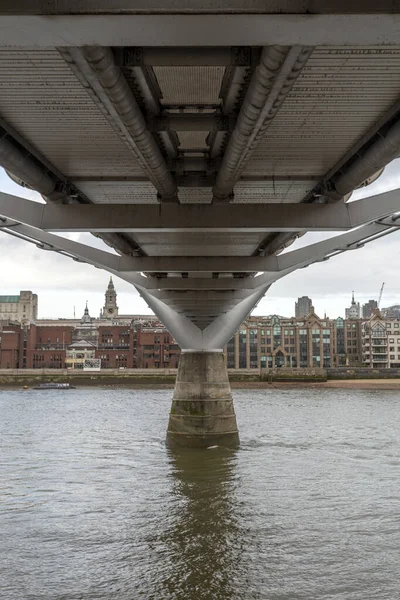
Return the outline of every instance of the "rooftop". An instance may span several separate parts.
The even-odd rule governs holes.
[[[18,295],[5,295],[1,296],[0,294],[0,303],[18,303],[20,299],[20,296]]]

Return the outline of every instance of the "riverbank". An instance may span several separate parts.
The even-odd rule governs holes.
[[[400,391],[400,379],[378,379],[376,380],[370,379],[364,380],[342,380],[320,381],[303,381],[281,382],[277,381],[273,382],[259,381],[237,381],[231,382],[231,389],[298,389],[315,388],[374,390],[389,390]],[[80,381],[73,380],[73,385],[77,387],[84,387],[91,388],[96,387],[107,388],[138,389],[149,390],[151,389],[162,390],[168,389],[173,390],[175,385],[174,382],[152,382],[140,380],[118,381],[103,378],[102,380],[90,381],[83,379]],[[25,388],[32,389],[38,382],[30,383],[23,381],[8,383],[0,382],[0,390]]]
[[[323,388],[350,389],[377,390],[391,390],[400,391],[400,379],[366,379],[364,380],[334,380],[317,382],[313,381],[279,382],[275,381],[270,383],[264,382],[234,382],[230,384],[232,389],[264,389],[268,388],[285,389],[292,389],[297,388],[301,389],[308,388],[319,389]]]
[[[376,370],[359,368],[355,369],[343,368],[328,369],[314,368],[296,369],[228,369],[228,375],[232,388],[266,388],[270,386],[279,387],[306,387],[313,386],[322,388],[393,389],[400,389],[400,370],[396,369]],[[177,369],[125,369],[121,370],[105,369],[97,372],[78,370],[74,371],[63,369],[42,369],[38,370],[18,369],[12,370],[0,370],[0,387],[29,388],[36,386],[42,383],[69,383],[75,387],[112,386],[138,388],[173,388],[177,373]]]

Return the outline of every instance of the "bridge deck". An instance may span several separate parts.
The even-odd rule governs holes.
[[[239,204],[250,216],[256,205],[335,203],[341,206],[354,189],[378,176],[382,168],[400,153],[400,42],[397,14],[386,14],[373,3],[363,3],[364,15],[344,4],[339,10],[327,9],[327,3],[313,3],[317,16],[305,15],[305,2],[230,3],[229,12],[223,2],[211,10],[203,3],[196,22],[185,6],[164,3],[164,14],[157,2],[144,3],[131,3],[125,12],[113,8],[113,3],[68,3],[68,11],[61,1],[48,17],[36,1],[26,11],[15,2],[3,2],[0,35],[0,164],[16,179],[41,192],[47,202],[91,204],[180,205],[201,204],[210,216],[209,228],[179,227],[136,228],[133,221],[126,231],[89,228],[123,255],[148,258],[178,257],[169,268],[149,269],[147,280],[154,282],[153,291],[171,290],[162,301],[203,329],[217,317],[244,301],[231,293],[240,278],[243,290],[253,288],[245,282],[254,278],[255,258],[277,254],[309,227],[262,230],[255,224],[242,230],[227,226],[214,231],[209,205],[221,205],[227,216]],[[270,37],[262,42],[260,29],[244,27],[247,17],[262,20]],[[187,257],[228,257],[193,269]],[[142,46],[132,46],[140,23],[147,23],[147,43],[137,34]],[[193,301],[193,280],[209,280],[209,287],[198,291],[198,302]],[[195,21],[202,32],[206,18],[210,29],[201,42],[191,28]],[[216,289],[216,281],[223,281],[221,295],[208,302],[205,292]],[[280,22],[282,41],[273,38],[272,24]],[[215,31],[224,16],[226,27],[216,44]],[[8,26],[13,22],[15,38],[11,47]],[[116,40],[115,24],[124,22]],[[155,32],[159,31],[159,45],[154,45]],[[133,28],[131,34],[124,29],[129,21]],[[177,28],[174,43],[172,14]],[[233,257],[237,257],[239,268],[232,267]]]

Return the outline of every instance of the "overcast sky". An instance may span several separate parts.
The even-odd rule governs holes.
[[[325,310],[328,317],[344,316],[344,311],[350,302],[353,289],[357,300],[363,303],[371,299],[377,299],[383,280],[385,284],[382,307],[400,303],[400,281],[399,270],[400,248],[400,231],[355,251],[350,251],[323,263],[318,263],[290,275],[273,285],[253,313],[258,315],[277,314],[291,317],[294,313],[294,303],[298,296],[308,295],[312,298],[317,314],[323,317]],[[39,295],[39,318],[72,318],[75,310],[77,317],[82,315],[87,299],[91,316],[98,316],[104,301],[104,293],[110,276],[106,272],[87,265],[78,263],[55,253],[43,251],[30,244],[2,233],[0,228],[0,294],[18,294],[20,290],[31,290]],[[150,310],[132,286],[118,278],[114,278],[120,314],[152,314]],[[400,160],[396,160],[388,166],[379,180],[367,188],[353,194],[353,198],[360,198],[400,187]],[[16,185],[0,168],[0,191],[33,199],[39,199],[38,195]],[[327,234],[307,234],[289,248],[293,249],[329,237]],[[89,234],[70,234],[73,239],[110,250],[107,246]]]

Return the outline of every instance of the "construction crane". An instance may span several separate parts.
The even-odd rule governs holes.
[[[377,306],[379,310],[381,302],[381,301],[383,293],[383,289],[384,289],[385,282],[383,282],[381,287],[378,301]]]

